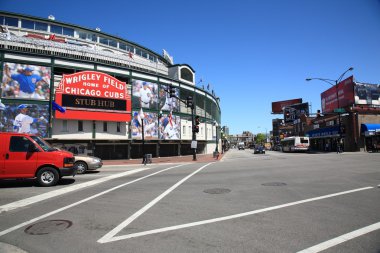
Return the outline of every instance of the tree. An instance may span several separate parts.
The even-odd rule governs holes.
[[[258,133],[256,136],[256,142],[257,144],[264,143],[266,142],[266,138],[265,134],[261,133]]]

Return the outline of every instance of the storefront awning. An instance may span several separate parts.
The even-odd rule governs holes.
[[[369,123],[367,124],[361,124],[361,133],[364,133],[366,137],[367,136],[374,135],[378,133],[380,133],[380,124],[373,123]]]
[[[307,132],[307,136],[309,136],[309,138],[328,138],[339,137],[339,127],[334,127],[321,128],[313,130]]]

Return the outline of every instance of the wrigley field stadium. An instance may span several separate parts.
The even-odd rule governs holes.
[[[212,154],[220,144],[220,129],[221,117],[220,102],[214,93],[196,86],[195,70],[187,64],[174,64],[171,56],[164,49],[162,55],[140,45],[122,38],[102,32],[99,28],[92,29],[56,21],[54,17],[42,18],[0,11],[0,69],[1,81],[0,132],[24,132],[40,135],[55,147],[70,151],[75,154],[93,155],[105,159],[131,159],[140,158],[145,154],[150,154],[154,157],[192,155],[195,149],[197,154]],[[27,114],[33,120],[21,123],[14,119],[22,112]]]

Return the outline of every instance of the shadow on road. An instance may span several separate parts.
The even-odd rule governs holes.
[[[36,187],[40,187],[35,179],[0,179],[0,188],[23,188]],[[58,183],[57,185],[69,185],[74,183],[75,181],[75,179],[71,178],[62,178]]]

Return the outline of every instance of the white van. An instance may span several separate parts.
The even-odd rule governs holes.
[[[245,149],[245,145],[244,142],[240,142],[240,144],[239,142],[237,146],[239,151],[240,150],[242,149],[243,151]]]

